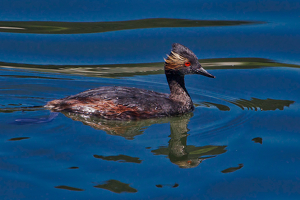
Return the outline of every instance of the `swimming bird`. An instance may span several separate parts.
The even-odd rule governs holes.
[[[78,113],[86,115],[92,115],[106,119],[121,120],[132,120],[152,118],[181,115],[193,111],[194,107],[192,100],[185,86],[184,77],[189,74],[198,74],[213,78],[215,77],[203,69],[196,56],[190,49],[178,43],[173,43],[171,52],[165,60],[164,68],[166,77],[170,90],[170,94],[160,93],[148,90],[128,87],[114,86],[101,87],[85,91],[75,95],[48,102],[45,107],[55,112],[67,112]]]

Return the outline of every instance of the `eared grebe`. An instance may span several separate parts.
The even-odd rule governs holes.
[[[45,106],[53,111],[58,112],[63,111],[95,116],[107,119],[123,120],[142,119],[178,115],[190,112],[194,109],[193,103],[185,87],[184,79],[184,75],[191,74],[199,74],[213,78],[215,77],[202,68],[195,54],[186,47],[178,43],[174,43],[171,52],[165,60],[165,73],[170,89],[170,94],[166,94],[142,89],[116,86],[117,87],[101,87],[85,91],[78,94],[61,99],[51,101]]]

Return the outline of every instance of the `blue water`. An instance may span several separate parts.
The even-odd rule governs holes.
[[[300,55],[300,1],[217,1],[129,1],[48,1],[13,1],[1,0],[0,5],[0,88],[0,195],[1,199],[221,199],[300,199],[299,149]],[[163,73],[163,58],[169,53],[173,42],[181,43],[193,50],[206,70],[215,75],[216,80],[196,75],[186,76],[186,85],[196,107],[194,112],[183,116],[168,118],[123,122],[107,121],[95,118],[88,119],[71,113],[51,113],[42,107],[49,101],[78,93],[91,88],[110,85],[137,87],[167,93],[169,89]],[[188,19],[193,25],[187,27],[168,21],[167,25],[158,24],[151,18]],[[202,19],[210,22],[209,26],[199,25]],[[99,22],[97,27],[87,22]],[[66,26],[56,22],[70,22]],[[37,26],[34,21],[44,22]],[[150,22],[140,21],[149,18]],[[78,25],[71,22],[84,22]],[[132,25],[130,20],[137,20]],[[102,22],[113,22],[108,25]],[[233,23],[228,27],[225,23]]]

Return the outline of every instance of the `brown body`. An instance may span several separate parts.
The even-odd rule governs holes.
[[[173,113],[172,108],[174,108],[174,102],[169,99],[169,95],[141,89],[125,87],[102,87],[90,90],[62,99],[49,101],[46,106],[47,107],[56,112],[64,111],[92,115],[108,119],[114,119],[118,120],[123,119],[144,119],[148,118],[175,115],[181,113]]]

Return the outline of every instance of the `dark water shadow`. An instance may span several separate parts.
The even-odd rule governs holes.
[[[234,26],[241,25],[262,24],[266,22],[250,21],[241,21],[209,20],[195,20],[183,19],[161,18],[146,19],[123,21],[99,22],[66,22],[44,21],[0,21],[0,32],[21,33],[44,34],[79,34],[96,33],[116,31],[125,30],[136,29],[159,28],[182,27],[198,27],[221,26]]]
[[[168,187],[175,188],[179,186],[179,184],[177,183],[173,184],[157,184],[156,187],[158,188],[162,188],[167,186]]]
[[[263,143],[263,139],[260,137],[255,137],[257,138],[253,138],[252,140],[255,144],[256,143],[262,144]]]
[[[28,139],[30,139],[30,137],[15,137],[17,138],[12,138],[7,141],[18,141]]]
[[[61,186],[57,186],[54,188],[61,189],[72,191],[84,191],[84,189],[72,187],[63,185],[59,185]]]
[[[280,110],[284,110],[284,107],[288,107],[296,101],[285,100],[281,100],[271,99],[269,98],[265,99],[251,98],[251,100],[240,99],[235,101],[230,102],[238,106],[242,109],[255,110],[256,112],[259,108],[262,111],[274,111],[278,109]]]
[[[134,188],[129,186],[131,185],[129,184],[123,183],[117,180],[109,180],[103,183],[104,184],[99,184],[94,186],[95,188],[99,188],[108,190],[112,192],[120,194],[121,193],[135,193],[138,191]],[[86,191],[83,189],[74,187],[63,185],[58,185],[60,186],[55,186],[55,188],[60,189],[72,191],[78,192],[81,191]]]
[[[233,101],[225,100],[223,101],[226,101],[232,104],[237,106],[243,110],[266,111],[274,111],[278,109],[279,110],[284,110],[285,106],[287,109],[291,104],[295,103],[295,101],[287,100],[279,100],[267,98],[268,99],[251,98],[250,100],[242,99],[238,99]],[[203,102],[199,104],[197,104],[197,106],[214,107],[218,108],[221,111],[230,111],[230,107],[222,104],[220,104],[209,102]]]
[[[138,164],[142,162],[142,160],[141,160],[137,157],[133,157],[125,155],[119,154],[121,155],[112,156],[108,156],[94,155],[94,157],[100,159],[108,161],[116,161],[121,162],[134,163],[138,163]]]
[[[236,171],[240,169],[244,166],[243,164],[239,164],[238,167],[231,167],[221,171],[223,173],[231,173]]]
[[[148,63],[119,64],[90,65],[40,65],[32,64],[14,63],[0,62],[0,67],[5,68],[16,68],[36,71],[56,73],[72,74],[88,76],[93,77],[102,77],[111,78],[128,77],[140,75],[164,74],[164,62]],[[300,68],[300,65],[290,64],[277,62],[272,60],[261,58],[215,58],[213,59],[200,59],[199,61],[203,67],[210,70],[217,69],[251,69],[271,67],[283,67]],[[49,78],[47,77],[41,77],[44,78]]]
[[[109,180],[102,184],[99,184],[93,187],[98,188],[105,189],[115,193],[121,193],[125,192],[130,193],[136,193],[137,191],[136,189],[129,186],[129,184],[123,183],[117,180]]]
[[[71,166],[73,167],[69,167],[68,169],[79,169],[79,167],[75,166]]]

